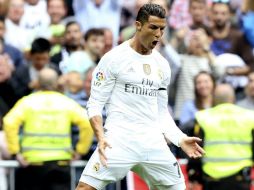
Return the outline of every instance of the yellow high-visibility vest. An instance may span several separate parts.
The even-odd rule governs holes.
[[[215,107],[210,109],[197,112],[196,117],[198,123],[203,130],[205,135],[204,140],[204,149],[206,153],[202,160],[202,168],[205,173],[214,178],[217,179],[230,176],[237,173],[242,169],[246,167],[252,166],[252,130],[254,127],[254,112],[246,109],[244,109],[235,105],[226,103],[227,104],[221,104]]]
[[[92,142],[93,134],[85,109],[84,109],[71,99],[57,92],[49,91],[40,91],[32,94],[19,100],[17,103],[4,118],[4,129],[6,134],[8,146],[11,153],[21,152],[25,159],[31,163],[36,162],[56,160],[70,160],[72,156],[71,129],[72,124],[76,124],[80,129],[80,139],[76,149],[79,153],[83,153],[87,152]],[[23,133],[21,138],[18,137],[19,126],[23,124]],[[18,145],[20,140],[20,146]]]

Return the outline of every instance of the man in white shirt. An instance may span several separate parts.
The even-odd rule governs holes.
[[[10,0],[9,3],[10,3],[9,6],[7,16],[5,21],[6,29],[5,38],[5,42],[15,47],[21,51],[23,52],[28,50],[32,41],[32,40],[29,35],[29,32],[25,29],[20,26],[20,21],[24,14],[24,0]]]
[[[170,81],[170,68],[168,63],[154,48],[159,41],[166,25],[165,11],[161,6],[154,4],[146,4],[139,9],[136,21],[136,33],[134,37],[105,54],[98,65],[93,74],[92,86],[90,98],[87,106],[90,122],[93,128],[98,141],[98,147],[92,156],[83,172],[76,190],[92,190],[104,188],[108,183],[120,180],[131,170],[137,173],[147,182],[151,189],[164,190],[185,190],[184,178],[176,159],[171,152],[167,145],[165,138],[183,149],[187,155],[193,158],[201,157],[204,152],[202,148],[197,144],[201,139],[194,137],[188,137],[178,129],[168,111],[167,102],[167,87]],[[104,106],[106,107],[107,117],[103,131],[101,112]]]
[[[76,20],[78,21],[82,28],[83,33],[87,32],[90,28],[109,28],[113,33],[113,39],[114,45],[117,44],[119,34],[120,24],[121,13],[123,0],[81,0],[83,1],[77,0],[73,0],[73,8]]]
[[[48,13],[47,12],[47,1],[43,0],[25,0],[24,9],[24,14],[21,19],[20,22],[20,26],[26,30],[30,37],[32,42],[35,38],[42,37],[46,38],[47,36],[48,35],[42,32],[43,30],[44,32],[49,25],[50,23],[50,18]]]

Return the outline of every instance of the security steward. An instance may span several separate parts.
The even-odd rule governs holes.
[[[203,176],[203,184],[204,190],[250,190],[250,172],[253,162],[253,133],[252,133],[254,126],[254,112],[234,105],[235,97],[233,88],[227,84],[221,84],[216,87],[214,94],[214,102],[215,106],[213,108],[197,112],[196,117],[197,124],[194,129],[194,134],[197,134],[204,139],[203,146],[206,153],[201,161],[201,165]]]
[[[45,68],[40,71],[38,79],[40,90],[20,99],[3,119],[4,129],[7,139],[8,148],[10,152],[22,166],[16,170],[15,190],[70,190],[70,172],[69,161],[78,159],[83,155],[87,153],[91,145],[93,136],[93,132],[91,127],[85,110],[74,101],[57,91],[57,84],[58,76],[56,72],[49,68]],[[74,151],[72,147],[71,128],[72,124],[78,126],[80,130],[78,143],[77,143]],[[23,126],[22,135],[19,134],[20,126]]]

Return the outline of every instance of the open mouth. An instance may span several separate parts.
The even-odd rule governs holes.
[[[156,40],[151,43],[155,46],[156,46],[158,42],[157,40]]]

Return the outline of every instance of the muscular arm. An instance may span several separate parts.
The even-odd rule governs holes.
[[[92,116],[94,117],[90,118],[90,123],[93,129],[95,135],[99,143],[104,137],[104,134],[102,124],[103,126],[103,121],[101,116]]]

